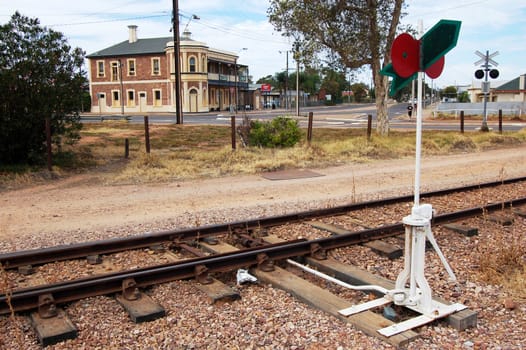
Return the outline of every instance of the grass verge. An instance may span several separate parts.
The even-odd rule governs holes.
[[[23,185],[49,180],[50,176],[62,176],[74,172],[97,172],[105,174],[105,181],[120,183],[161,182],[183,179],[215,177],[242,174],[251,174],[282,169],[299,168],[319,168],[356,162],[366,162],[382,159],[413,157],[415,150],[415,131],[391,131],[388,137],[374,135],[368,140],[363,129],[314,129],[311,145],[306,142],[306,130],[302,130],[302,140],[298,145],[288,148],[243,148],[238,144],[236,151],[231,149],[231,127],[221,126],[162,125],[150,125],[151,154],[145,152],[144,126],[120,121],[86,124],[81,132],[81,141],[73,146],[64,146],[53,154],[53,171],[51,175],[45,170],[26,167],[9,168],[0,166],[0,187]],[[526,128],[519,132],[487,133],[474,132],[461,134],[455,131],[423,131],[422,155],[441,155],[482,151],[487,149],[508,147],[523,144],[526,140]],[[129,159],[124,159],[126,138],[129,143]]]

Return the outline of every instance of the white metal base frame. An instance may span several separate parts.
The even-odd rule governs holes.
[[[376,299],[360,304],[351,306],[351,307],[337,311],[342,315],[345,316],[349,316],[358,313],[371,309],[389,304],[393,301],[387,298],[383,297],[381,298]]]
[[[387,337],[389,337],[397,334],[423,325],[431,322],[437,319],[445,317],[451,314],[462,310],[467,307],[459,303],[448,305],[433,301],[434,307],[441,312],[434,315],[426,315],[424,314],[407,320],[378,330],[379,333]],[[393,301],[387,297],[383,297],[361,304],[337,311],[344,316],[348,316],[389,304]],[[408,308],[414,310],[412,311],[421,312],[416,308],[408,306]]]
[[[425,248],[426,238],[429,240],[441,260],[451,279],[456,280],[455,276],[435,240],[431,230],[431,220],[433,211],[430,204],[425,204],[420,206],[414,205],[411,215],[404,217],[403,221],[406,226],[405,233],[405,255],[404,268],[397,278],[395,288],[387,291],[383,297],[338,311],[342,315],[347,316],[391,303],[406,307],[422,315],[378,330],[379,333],[387,337],[418,327],[466,308],[466,306],[457,303],[449,305],[432,300],[431,289],[424,275],[425,261]]]
[[[448,305],[436,302],[434,302],[435,306],[441,312],[436,315],[432,315],[432,316],[424,314],[390,326],[378,330],[379,333],[387,337],[418,327],[431,322],[437,319],[445,317],[451,314],[462,310],[467,307],[459,303],[455,304]]]

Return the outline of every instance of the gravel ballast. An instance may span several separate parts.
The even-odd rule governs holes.
[[[23,189],[2,191],[4,209],[0,219],[4,225],[0,232],[0,251],[5,252],[123,236],[151,231],[183,228],[293,212],[348,203],[354,201],[410,194],[412,190],[412,159],[368,164],[356,164],[346,168],[316,169],[326,176],[313,179],[291,180],[287,183],[264,180],[257,176],[182,182],[175,184],[114,186],[94,183],[81,177]],[[211,304],[206,295],[196,288],[194,281],[178,281],[149,288],[145,292],[166,308],[166,318],[134,325],[116,300],[110,297],[96,297],[68,304],[64,309],[79,331],[78,338],[47,347],[52,350],[69,349],[394,349],[391,345],[357,331],[353,326],[305,305],[285,292],[263,284],[237,285],[233,274],[223,274],[219,279],[239,290],[241,300]],[[463,303],[478,313],[478,327],[458,332],[442,321],[419,328],[420,338],[409,344],[408,349],[522,349],[526,319],[526,302],[503,286],[485,283],[478,272],[481,257],[493,254],[506,245],[525,247],[526,220],[516,216],[513,225],[504,227],[479,217],[468,222],[479,229],[479,236],[465,237],[440,227],[433,228],[434,235],[458,278],[458,284],[450,283],[436,253],[426,252],[426,275],[435,294],[447,300]],[[511,150],[491,151],[485,154],[430,158],[424,161],[422,191],[526,175],[526,147]],[[403,259],[390,260],[371,253],[369,248],[358,246],[334,251],[331,256],[346,263],[352,263],[373,273],[393,280],[402,269]],[[0,318],[0,349],[40,349],[37,338],[25,314]],[[365,296],[313,279],[333,292],[361,302]],[[441,211],[475,199],[466,197],[435,204]],[[397,222],[410,213],[402,208],[389,220]],[[306,234],[301,228],[283,234],[292,238]],[[385,217],[385,213],[371,211],[368,218]],[[514,197],[524,197],[524,187],[517,187]],[[483,196],[485,201],[498,200],[489,194]],[[144,253],[136,256],[144,261]]]

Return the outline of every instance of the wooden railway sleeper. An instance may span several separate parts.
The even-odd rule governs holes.
[[[36,271],[35,270],[32,265],[24,265],[18,267],[18,272],[23,275],[27,276],[32,274]]]
[[[102,257],[98,254],[94,254],[92,255],[88,255],[86,258],[87,263],[90,265],[97,265],[102,263]]]
[[[257,237],[253,237],[249,235],[244,234],[240,234],[239,237],[238,242],[245,247],[256,247],[265,245],[265,243],[261,238]]]
[[[122,285],[122,294],[123,298],[129,301],[137,300],[141,298],[141,294],[134,279],[132,278],[127,278],[123,280]]]
[[[215,245],[219,244],[219,240],[215,237],[211,236],[210,237],[206,237],[202,238],[202,241],[210,245]]]
[[[38,300],[38,312],[39,316],[43,319],[47,319],[58,316],[58,313],[54,298],[51,294],[47,293],[45,294],[39,295]]]
[[[207,255],[201,250],[185,243],[182,243],[178,245],[180,249],[183,249],[198,257],[203,257]]]
[[[326,260],[327,258],[327,251],[322,246],[317,243],[314,243],[310,245],[310,253],[311,257],[317,260]]]
[[[209,274],[209,269],[204,265],[197,265],[194,270],[195,272],[195,279],[200,283],[204,285],[211,284],[213,281]]]
[[[256,258],[258,266],[259,269],[265,272],[269,272],[274,271],[274,262],[269,258],[267,254],[263,253],[259,253]]]
[[[149,247],[150,250],[156,253],[164,253],[166,251],[166,247],[161,243],[156,243],[158,244],[154,244]]]

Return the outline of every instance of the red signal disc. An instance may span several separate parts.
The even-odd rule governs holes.
[[[445,57],[441,56],[438,60],[429,67],[425,72],[431,79],[435,79],[439,77],[441,74],[443,70],[445,62]]]
[[[408,33],[401,33],[394,41],[391,50],[391,58],[394,71],[401,77],[405,78],[409,77],[419,70],[419,41],[415,39]]]

